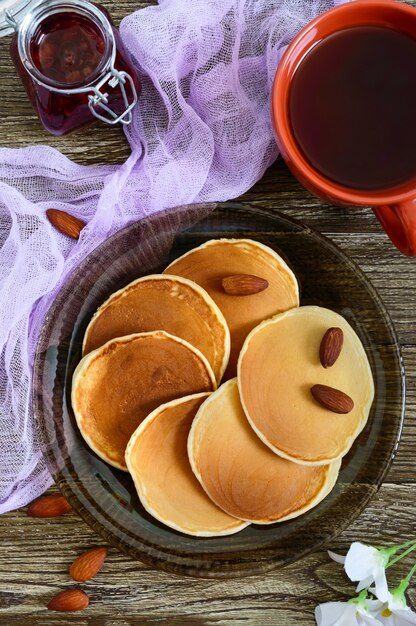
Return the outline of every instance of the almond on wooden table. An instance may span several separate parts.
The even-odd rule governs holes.
[[[354,402],[348,395],[341,391],[332,387],[320,384],[316,384],[311,389],[311,393],[315,400],[325,408],[337,414],[346,414],[352,411],[354,407]]]
[[[320,346],[320,360],[323,367],[326,368],[332,367],[340,355],[343,345],[344,334],[341,328],[333,327],[327,330],[322,339]]]
[[[102,567],[107,555],[107,549],[103,547],[98,547],[89,550],[77,557],[70,567],[69,572],[71,577],[75,580],[81,582],[87,581],[95,576]]]
[[[90,600],[88,595],[80,589],[70,589],[57,593],[49,602],[47,606],[48,609],[53,611],[72,612],[78,611],[88,607]]]
[[[222,279],[222,285],[224,292],[230,295],[240,296],[253,295],[264,291],[269,285],[268,281],[258,276],[246,274],[230,275]]]
[[[67,212],[51,208],[46,211],[47,218],[54,227],[63,234],[74,239],[79,239],[81,232],[86,225],[85,222],[67,213]]]
[[[28,505],[27,511],[27,515],[31,517],[44,518],[59,517],[70,511],[72,507],[62,494],[52,494],[41,497]]]

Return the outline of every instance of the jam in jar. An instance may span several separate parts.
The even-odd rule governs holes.
[[[107,11],[101,6],[82,0],[43,0],[28,12],[14,35],[11,45],[11,54],[35,109],[44,127],[52,134],[62,135],[80,128],[98,119],[113,124],[120,122],[126,125],[132,121],[132,109],[136,104],[140,89],[139,80],[127,53]]]

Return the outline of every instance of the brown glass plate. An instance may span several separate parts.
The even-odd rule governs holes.
[[[404,418],[404,373],[398,342],[390,319],[378,295],[365,276],[349,258],[327,239],[299,223],[259,208],[227,203],[215,205],[214,211],[197,223],[174,237],[172,233],[179,221],[192,223],[201,212],[190,206],[133,224],[99,246],[74,272],[62,288],[50,310],[38,346],[34,371],[34,409],[48,466],[58,486],[84,520],[110,543],[134,558],[170,572],[201,577],[223,578],[259,573],[294,561],[314,550],[338,534],[357,517],[381,485],[395,454]],[[160,524],[146,513],[139,501],[129,475],[108,466],[89,449],[78,431],[70,403],[71,376],[80,359],[83,334],[94,311],[113,292],[138,277],[162,268],[177,256],[209,239],[221,237],[251,238],[269,245],[281,254],[293,268],[301,283],[301,303],[326,306],[342,314],[358,333],[368,354],[375,380],[375,399],[368,424],[343,462],[338,482],[331,494],[313,510],[296,519],[267,526],[250,526],[236,535],[209,539],[189,537]]]

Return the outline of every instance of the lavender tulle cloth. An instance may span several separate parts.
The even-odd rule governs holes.
[[[41,494],[52,482],[39,447],[30,403],[31,367],[38,334],[45,314],[59,287],[74,267],[98,244],[130,222],[177,205],[234,198],[252,186],[277,156],[269,112],[269,95],[275,71],[285,47],[300,28],[318,14],[340,3],[332,0],[160,0],[159,5],[140,10],[125,18],[121,25],[121,36],[137,64],[143,83],[142,97],[126,135],[133,151],[123,166],[79,166],[48,146],[15,150],[4,148],[0,150],[0,513],[22,506]],[[89,222],[77,243],[56,232],[45,218],[45,210],[51,207],[62,209]]]

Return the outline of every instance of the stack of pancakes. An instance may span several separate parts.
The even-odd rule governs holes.
[[[361,341],[342,316],[321,307],[299,307],[299,292],[296,277],[280,256],[267,246],[251,240],[223,239],[208,242],[177,259],[163,273],[142,277],[114,294],[97,310],[85,333],[82,359],[73,376],[72,404],[78,425],[87,444],[104,460],[115,467],[131,473],[142,505],[158,520],[182,533],[204,537],[236,533],[251,523],[268,524],[294,518],[318,504],[334,487],[342,459],[367,421],[374,394],[372,373]],[[348,414],[336,411],[310,394],[313,385],[340,390],[354,400]],[[327,330],[335,327],[343,336],[343,347],[331,367],[322,366],[319,347]]]

